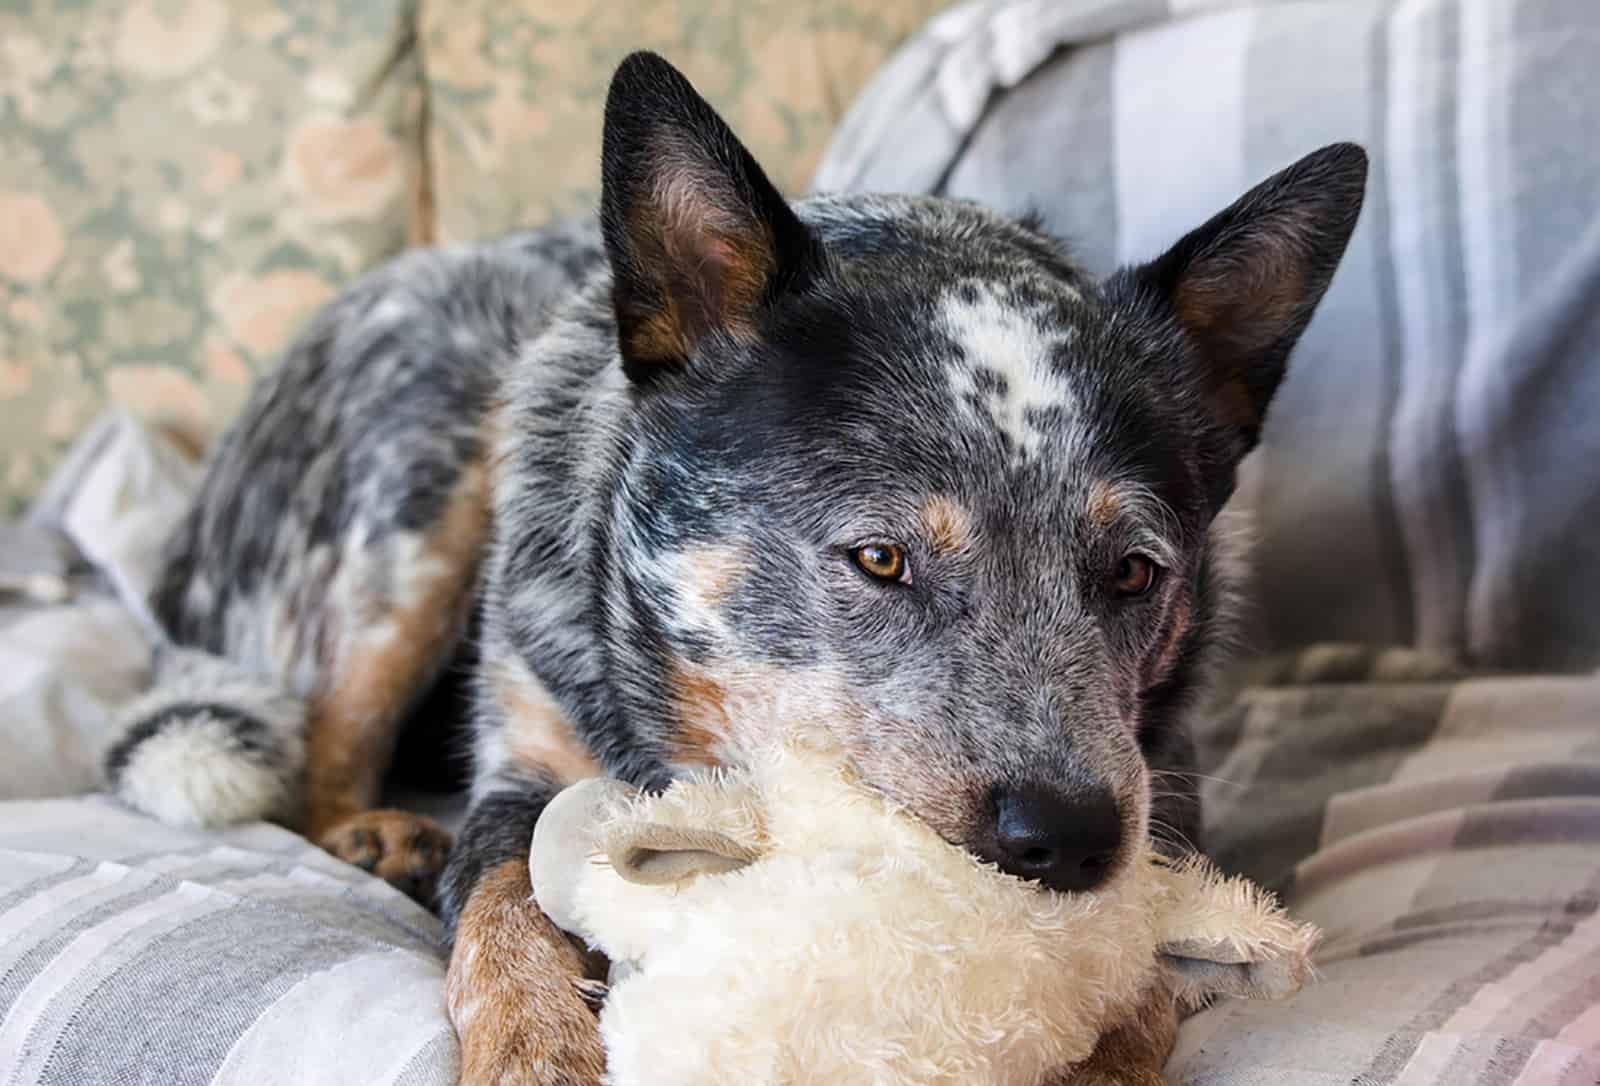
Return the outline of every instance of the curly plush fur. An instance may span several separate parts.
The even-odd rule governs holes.
[[[1307,979],[1314,928],[1294,923],[1248,882],[1223,880],[1201,859],[1164,863],[1147,850],[1092,895],[1051,893],[983,864],[859,783],[825,752],[779,745],[745,771],[683,779],[663,794],[639,797],[617,782],[586,781],[558,795],[536,829],[529,864],[536,896],[545,912],[613,960],[613,984],[601,1014],[610,1086],[808,1086],[973,1084],[1019,1086],[1066,1081],[1106,1032],[1133,1020],[1153,987],[1162,985],[1191,1006],[1222,992],[1270,998],[1294,991]]]

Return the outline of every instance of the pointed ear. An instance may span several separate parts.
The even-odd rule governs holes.
[[[1153,294],[1178,322],[1194,346],[1203,370],[1202,387],[1217,422],[1239,435],[1239,457],[1257,444],[1266,409],[1284,374],[1287,357],[1321,299],[1344,252],[1362,206],[1367,172],[1367,154],[1357,145],[1342,142],[1316,151],[1263,183],[1183,238],[1159,259],[1130,273],[1142,294]]]
[[[605,849],[611,866],[626,881],[646,885],[674,884],[700,875],[729,872],[746,866],[759,856],[756,851],[717,831],[653,823],[624,825],[606,838]]]
[[[626,57],[613,77],[606,105],[602,157],[601,226],[614,277],[613,296],[624,366],[631,379],[647,379],[663,367],[685,364],[708,336],[751,337],[760,309],[782,290],[797,289],[823,269],[822,249],[726,125],[679,72],[659,56],[642,51]]]

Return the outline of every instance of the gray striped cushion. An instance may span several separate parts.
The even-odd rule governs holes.
[[[1600,1067],[1600,678],[1459,678],[1448,662],[1399,652],[1330,645],[1256,666],[1248,684],[1201,728],[1210,845],[1226,862],[1284,890],[1294,910],[1325,928],[1320,982],[1286,1004],[1224,1003],[1187,1022],[1168,1075],[1175,1086],[1458,1086],[1593,1086]],[[454,1082],[459,1057],[443,1012],[438,923],[396,892],[273,826],[192,835],[135,817],[101,798],[0,803],[0,1086],[120,1084],[414,1084]]]
[[[1266,644],[1285,648],[1330,639],[1413,645],[1459,653],[1478,663],[1518,668],[1591,667],[1600,660],[1600,530],[1600,181],[1599,4],[1590,0],[1096,0],[980,0],[949,11],[895,57],[848,115],[816,175],[817,188],[935,190],[1016,211],[1036,207],[1095,270],[1150,256],[1269,173],[1325,142],[1354,138],[1374,154],[1368,205],[1339,275],[1303,342],[1237,501],[1257,519],[1256,592]]]
[[[1282,889],[1293,911],[1325,929],[1317,955],[1320,981],[1286,1004],[1226,1003],[1186,1023],[1168,1075],[1174,1086],[1435,1086],[1591,1086],[1600,1080],[1600,676],[1452,678],[1453,667],[1406,653],[1327,646],[1256,667],[1257,680],[1203,728],[1208,843],[1221,861]]]
[[[438,921],[385,884],[336,861],[286,830],[261,824],[208,835],[172,829],[127,812],[103,798],[0,803],[0,1086],[313,1086],[443,1086],[456,1082],[460,1059],[442,999],[444,968]]]

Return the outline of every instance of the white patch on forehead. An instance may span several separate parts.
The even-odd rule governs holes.
[[[1043,434],[1028,420],[1028,412],[1053,408],[1072,412],[1071,390],[1050,365],[1051,354],[1073,334],[1071,327],[1047,332],[1028,311],[1006,303],[991,289],[978,284],[975,299],[966,300],[953,291],[945,297],[941,306],[942,329],[962,348],[961,356],[950,359],[948,371],[951,390],[966,411],[974,411],[974,400],[986,405],[990,422],[1009,438],[1023,460],[1037,454]],[[997,389],[979,381],[984,371],[1002,387]]]

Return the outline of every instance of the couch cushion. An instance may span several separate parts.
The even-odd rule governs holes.
[[[417,161],[419,101],[414,71],[378,79],[407,26],[407,0],[89,0],[0,7],[0,370],[0,513],[34,491],[67,443],[109,400],[200,437],[223,423],[304,316],[349,276],[403,245]]]
[[[1140,0],[1044,6],[1027,0],[980,0],[943,15],[893,59],[845,119],[815,179],[819,188],[934,189],[1012,210],[1037,209],[1095,271],[1151,256],[1260,179],[1327,141],[1356,139],[1374,156],[1367,206],[1340,271],[1302,342],[1236,501],[1257,519],[1256,596],[1267,644],[1285,648],[1328,639],[1414,644],[1512,668],[1587,667],[1600,662],[1600,583],[1582,573],[1600,560],[1600,473],[1586,469],[1600,454],[1600,364],[1600,148],[1577,134],[1600,131],[1600,98],[1589,90],[1600,41],[1600,6],[1589,0],[1308,0]]]
[[[1174,1086],[1434,1086],[1590,1086],[1600,1074],[1600,922],[1600,739],[1600,678],[1449,678],[1451,667],[1408,655],[1331,646],[1258,671],[1251,684],[1203,730],[1212,839],[1223,856],[1285,889],[1294,912],[1323,926],[1318,982],[1287,1003],[1223,1002],[1186,1023],[1167,1076]],[[255,825],[207,835],[171,829],[128,813],[102,798],[0,804],[0,1081],[76,1086],[82,1082],[394,1084],[453,1083],[459,1057],[442,1005],[444,963],[437,922],[395,891],[276,827]],[[1338,734],[1378,738],[1339,746]]]
[[[784,0],[513,0],[456,0],[422,4],[420,31],[429,102],[430,162],[438,236],[442,240],[481,238],[567,214],[591,214],[597,205],[602,106],[615,64],[631,49],[651,48],[677,63],[725,116],[783,190],[801,190],[837,118],[885,56],[947,0],[827,0],[805,4]]]
[[[443,1005],[445,962],[439,921],[399,892],[276,826],[252,825],[212,834],[172,829],[122,810],[106,798],[0,803],[0,1083],[75,1086],[92,1083],[180,1086],[453,1086],[459,1075],[459,1051]]]
[[[1286,1004],[1224,1003],[1186,1024],[1168,1078],[1177,1084],[1319,1086],[1357,1082],[1372,1086],[1503,1084],[1589,1086],[1600,1072],[1600,776],[1600,676],[1458,676],[1448,662],[1402,651],[1323,646],[1258,666],[1248,685],[1201,729],[1208,846],[1223,863],[1280,888],[1294,912],[1325,930],[1316,958],[1321,980]]]
[[[109,411],[86,430],[51,477],[24,522],[0,522],[0,572],[10,575],[0,596],[0,780],[0,800],[76,795],[103,787],[102,759],[115,730],[116,713],[148,687],[156,626],[146,603],[157,573],[160,549],[198,486],[198,466],[163,436],[122,411]]]

